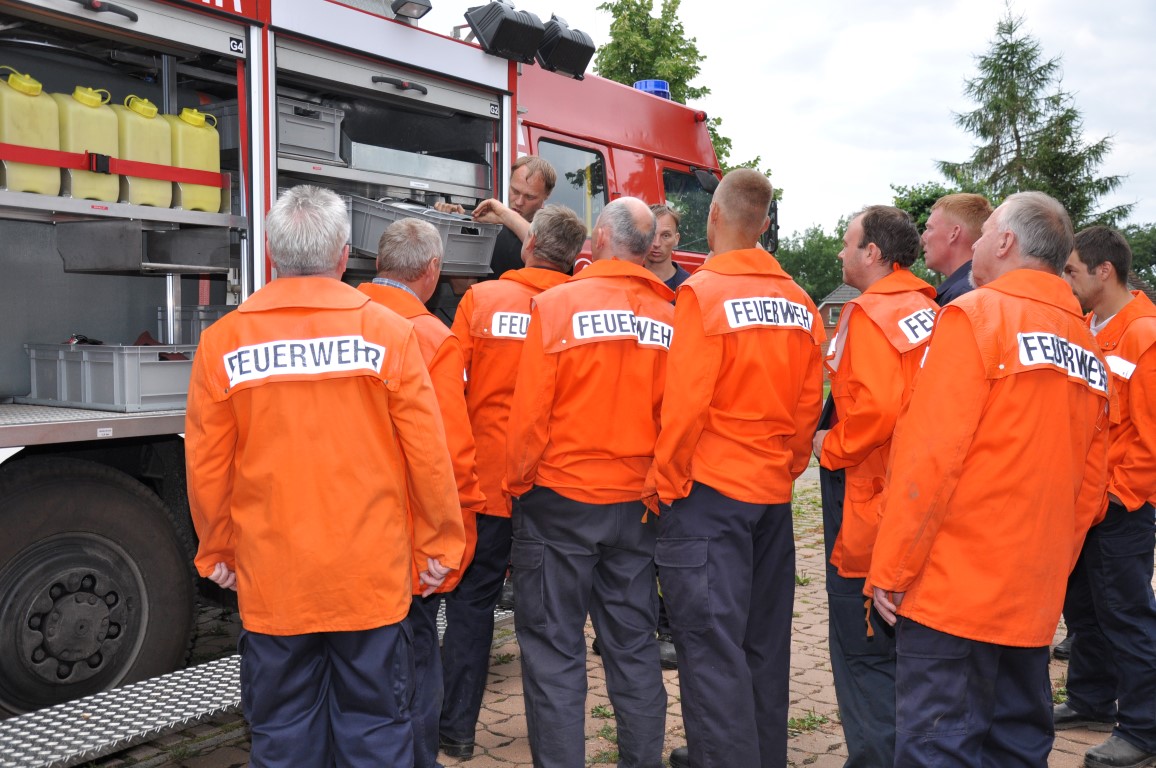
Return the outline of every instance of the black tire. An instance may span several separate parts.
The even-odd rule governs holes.
[[[0,712],[22,713],[176,670],[185,663],[194,625],[194,572],[165,506],[156,495],[131,477],[105,466],[75,459],[48,458],[16,461],[0,468]]]

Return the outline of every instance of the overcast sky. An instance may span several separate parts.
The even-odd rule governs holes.
[[[953,114],[974,108],[963,95],[964,81],[977,73],[974,56],[986,52],[1005,9],[1005,0],[878,0],[873,3],[833,0],[722,3],[715,0],[682,0],[679,18],[706,58],[695,84],[708,86],[713,93],[693,105],[723,119],[722,133],[733,139],[732,163],[760,155],[776,186],[785,189],[779,217],[784,236],[816,224],[831,232],[839,218],[869,204],[891,202],[890,184],[909,185],[940,179],[934,160],[968,160],[973,141],[954,124]],[[1127,175],[1119,192],[1101,201],[1101,207],[1135,201],[1131,222],[1156,222],[1156,3],[1151,0],[1011,0],[1012,11],[1026,19],[1023,30],[1040,41],[1045,57],[1062,57],[1063,87],[1074,94],[1089,142],[1111,134],[1115,145],[1098,175]],[[536,13],[544,22],[555,12],[601,45],[608,40],[610,14],[594,10],[598,3],[578,0],[515,0],[515,8]],[[420,25],[447,35],[454,24],[464,24],[464,10],[483,1],[433,0],[434,9]]]

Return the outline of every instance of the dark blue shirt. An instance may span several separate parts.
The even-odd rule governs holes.
[[[691,274],[675,262],[675,273],[669,278],[664,281],[667,286],[673,291],[677,291],[678,288]]]
[[[956,298],[972,290],[970,279],[972,262],[968,261],[949,276],[939,285],[937,290],[936,301],[939,306],[944,306]]]

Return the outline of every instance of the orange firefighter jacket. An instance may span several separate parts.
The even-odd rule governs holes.
[[[1019,647],[1041,647],[1052,641],[1069,576],[1088,530],[1105,513],[1109,424],[1109,374],[1069,287],[1058,276],[1031,269],[1016,269],[942,308],[915,389],[896,427],[881,521],[867,585],[905,594],[898,613],[939,631],[978,641]]]
[[[829,348],[825,364],[830,373],[831,390],[838,420],[824,438],[819,462],[829,470],[845,469],[845,493],[842,524],[833,547],[831,562],[845,579],[866,577],[879,518],[892,436],[901,407],[909,396],[936,317],[935,289],[906,269],[897,269],[878,281],[843,308],[836,336]]]
[[[1156,376],[1156,352],[1152,349],[1156,342],[1156,307],[1146,295],[1139,291],[1133,291],[1133,299],[1102,328],[1096,337],[1109,368],[1119,411],[1119,423],[1112,423],[1108,461],[1109,469],[1108,490],[1130,511],[1136,510],[1147,501],[1156,501]],[[1092,319],[1090,314],[1087,318],[1089,325]]]
[[[326,277],[291,277],[269,283],[203,334],[193,363],[188,402],[185,445],[190,506],[200,542],[194,564],[207,577],[219,561],[236,571],[240,612],[245,629],[275,635],[364,630],[399,622],[407,616],[411,598],[411,573],[431,556],[450,568],[460,567],[465,539],[452,468],[435,396],[410,322],[378,306],[351,287]],[[407,515],[406,488],[414,501],[412,528]]]
[[[485,514],[508,518],[511,513],[510,495],[503,490],[506,462],[507,431],[510,408],[522,347],[529,324],[531,299],[543,291],[568,280],[569,276],[562,272],[545,268],[525,268],[504,273],[499,280],[476,283],[463,295],[451,329],[461,344],[467,374],[466,401],[477,447],[478,472],[487,502]]]
[[[509,421],[507,485],[510,492],[518,497],[535,485],[548,487],[566,498],[596,505],[640,500],[654,457],[668,350],[672,337],[673,293],[655,276],[640,265],[618,260],[599,260],[566,282],[534,297],[528,333],[522,352]]]
[[[372,283],[362,283],[358,289],[375,301],[413,322],[422,357],[430,374],[446,434],[446,440],[453,466],[466,535],[466,547],[460,567],[448,575],[436,593],[450,592],[456,587],[473,558],[477,541],[476,515],[484,511],[486,504],[477,475],[475,444],[466,409],[464,394],[464,364],[459,343],[443,322],[430,313],[417,297],[400,288]],[[419,595],[422,589],[414,571],[414,593]]]
[[[657,494],[667,502],[689,495],[693,481],[702,482],[729,497],[749,503],[785,503],[791,500],[793,480],[806,468],[821,407],[822,387],[821,345],[825,335],[813,302],[769,253],[757,248],[715,254],[681,285],[677,295],[674,341],[668,361],[666,394],[662,406],[662,428],[656,451]]]

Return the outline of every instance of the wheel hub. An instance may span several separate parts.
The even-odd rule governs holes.
[[[73,683],[84,681],[101,671],[106,660],[114,657],[122,632],[120,598],[115,586],[107,580],[100,582],[95,574],[79,570],[59,575],[29,606],[22,644],[28,663],[26,668],[45,680]]]

